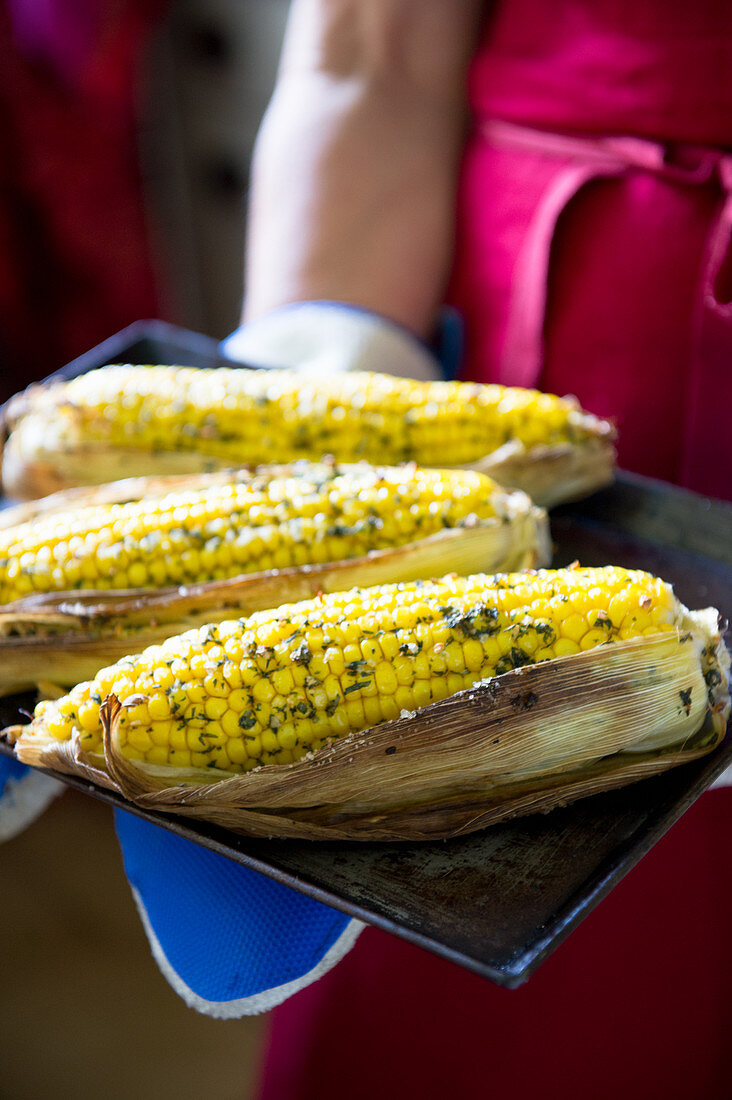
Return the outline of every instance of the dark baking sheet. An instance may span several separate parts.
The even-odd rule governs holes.
[[[502,825],[463,839],[430,844],[324,843],[254,840],[238,837],[222,829],[136,810],[118,797],[66,776],[65,783],[125,808],[352,915],[423,946],[505,986],[518,986],[673,824],[732,759],[732,729],[723,743],[710,757],[633,786],[580,802],[563,810]],[[732,617],[732,506],[632,475],[621,474],[615,486],[578,504],[557,509],[551,518],[558,566],[576,559],[587,565],[608,563],[648,569],[672,582],[680,598],[690,607],[716,606],[726,618]],[[202,366],[222,364],[214,341],[158,322],[139,322],[59,372],[68,377],[109,361],[185,363]],[[18,719],[18,706],[32,706],[32,699],[0,699],[0,722],[5,725]]]

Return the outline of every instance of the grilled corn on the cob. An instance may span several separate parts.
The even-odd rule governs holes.
[[[465,571],[543,564],[549,558],[546,516],[521,493],[507,494],[485,475],[465,470],[422,470],[413,465],[377,469],[364,464],[341,467],[301,462],[289,468],[200,476],[182,480],[148,479],[118,484],[114,503],[114,486],[88,491],[89,504],[78,490],[55,506],[48,498],[33,516],[26,505],[20,506],[21,523],[0,528],[0,629],[0,690],[17,688],[28,674],[70,686],[118,657],[195,624],[361,583],[428,577],[452,567]]]
[[[22,497],[40,496],[71,485],[99,483],[129,474],[182,473],[242,463],[254,464],[333,455],[338,461],[415,462],[429,466],[473,466],[492,474],[505,485],[525,489],[538,503],[547,504],[589,491],[613,477],[612,426],[581,411],[575,401],[529,390],[454,382],[421,382],[377,374],[347,373],[316,381],[290,371],[252,371],[234,368],[204,369],[163,366],[107,366],[71,380],[36,386],[10,401],[4,418],[10,437],[5,448],[2,477],[7,492]]]
[[[413,467],[378,469],[366,465],[345,470],[323,467],[302,468],[294,475],[252,478],[109,506],[79,508],[72,514],[55,514],[0,532],[0,603],[6,603],[34,592],[151,588],[229,578],[240,574],[357,557],[378,549],[409,543],[442,531],[495,517],[494,498],[499,490],[490,479],[471,471],[444,472]]]
[[[667,584],[647,574],[610,567],[462,578],[384,586],[323,597],[188,632],[110,666],[57,702],[43,702],[17,742],[18,757],[28,762],[107,767],[117,782],[139,782],[141,791],[176,784],[207,784],[244,772],[237,789],[247,810],[247,782],[255,800],[261,775],[290,770],[291,782],[276,780],[277,806],[293,820],[318,801],[317,779],[332,780],[327,755],[341,748],[354,763],[348,783],[359,814],[372,807],[371,830],[388,801],[388,790],[372,789],[357,770],[358,735],[367,730],[387,731],[381,754],[401,757],[392,767],[406,786],[391,793],[399,805],[411,796],[420,806],[457,798],[460,790],[468,801],[514,787],[542,788],[553,775],[560,786],[613,757],[626,767],[656,770],[712,747],[721,734],[721,715],[726,705],[726,666],[714,623],[686,612]],[[488,693],[509,680],[513,697],[505,724],[492,725],[488,706],[465,758],[454,752],[466,735],[444,713],[446,734],[435,728],[422,758],[409,739],[415,711],[429,717],[441,700],[465,701],[465,690],[488,679]],[[341,818],[354,810],[347,797],[341,809],[330,808],[331,826]],[[696,745],[694,736],[711,713],[712,725]],[[542,714],[544,688],[551,703]]]
[[[122,700],[142,694],[147,698],[125,712],[120,725],[125,755],[154,764],[249,771],[260,764],[287,763],[321,747],[327,737],[338,737],[398,717],[401,711],[423,706],[469,687],[473,682],[539,661],[579,653],[602,643],[674,629],[675,601],[669,587],[651,576],[604,569],[558,574],[482,576],[360,590],[258,613],[246,620],[228,621],[177,637],[99,673],[92,683],[75,688],[58,706],[58,716],[48,733],[62,741],[76,734],[84,751],[102,753],[99,702],[112,692]]]

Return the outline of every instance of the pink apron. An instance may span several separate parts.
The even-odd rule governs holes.
[[[622,465],[715,495],[732,497],[728,433],[732,391],[732,282],[729,247],[732,218],[732,15],[721,1],[589,0],[511,0],[501,6],[474,63],[469,84],[476,125],[466,148],[458,204],[457,250],[449,298],[463,312],[467,333],[466,377],[575,393],[586,407],[618,421]],[[383,933],[368,929],[336,969],[274,1012],[261,1096],[268,1100],[518,1097],[566,1100],[711,1099],[730,1095],[732,1076],[732,790],[708,792],[520,990],[506,991]]]

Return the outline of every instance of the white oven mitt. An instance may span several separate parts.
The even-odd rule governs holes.
[[[408,330],[394,322],[362,309],[345,303],[320,301],[291,303],[258,318],[237,330],[222,343],[221,348],[226,356],[251,366],[296,369],[323,376],[344,371],[372,371],[424,380],[433,380],[445,377],[440,361],[424,343]]]

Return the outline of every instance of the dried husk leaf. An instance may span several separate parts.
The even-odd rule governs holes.
[[[525,493],[513,492],[500,496],[500,514],[474,524],[453,528],[398,547],[374,551],[362,557],[329,563],[241,575],[227,580],[154,590],[82,591],[32,595],[0,607],[0,695],[32,687],[42,680],[70,686],[94,676],[103,666],[188,629],[214,621],[245,616],[259,610],[353,587],[429,578],[451,572],[462,574],[518,570],[546,565],[551,557],[547,513],[533,505]],[[118,492],[129,493],[130,483]]]
[[[119,751],[118,726],[122,703],[110,695],[103,705],[105,759],[86,757],[73,742],[58,743],[18,727],[10,731],[19,760],[84,776],[117,791],[140,807],[201,819],[247,835],[315,839],[384,840],[422,840],[461,835],[511,817],[542,811],[649,776],[710,752],[723,738],[729,711],[729,657],[718,632],[716,611],[686,613],[678,631],[610,644],[579,654],[513,670],[409,715],[343,739],[291,765],[262,767],[248,774],[233,777],[211,769],[182,770],[129,761]]]
[[[542,507],[551,508],[561,503],[578,500],[613,482],[616,455],[613,444],[614,434],[608,423],[590,415],[577,413],[577,420],[594,433],[579,442],[536,446],[528,449],[518,442],[510,442],[479,461],[471,464],[470,468],[493,477],[507,488],[521,489]]]
[[[6,439],[2,461],[2,483],[6,494],[21,499],[42,497],[76,486],[142,476],[182,476],[224,468],[227,461],[197,451],[151,451],[131,446],[126,448],[85,439],[80,416],[73,405],[49,401],[40,383],[11,399],[4,412]],[[614,477],[616,432],[611,423],[576,408],[570,413],[570,423],[580,437],[575,442],[527,448],[515,440],[465,466],[489,474],[508,488],[522,489],[542,508],[577,499],[610,483]]]

